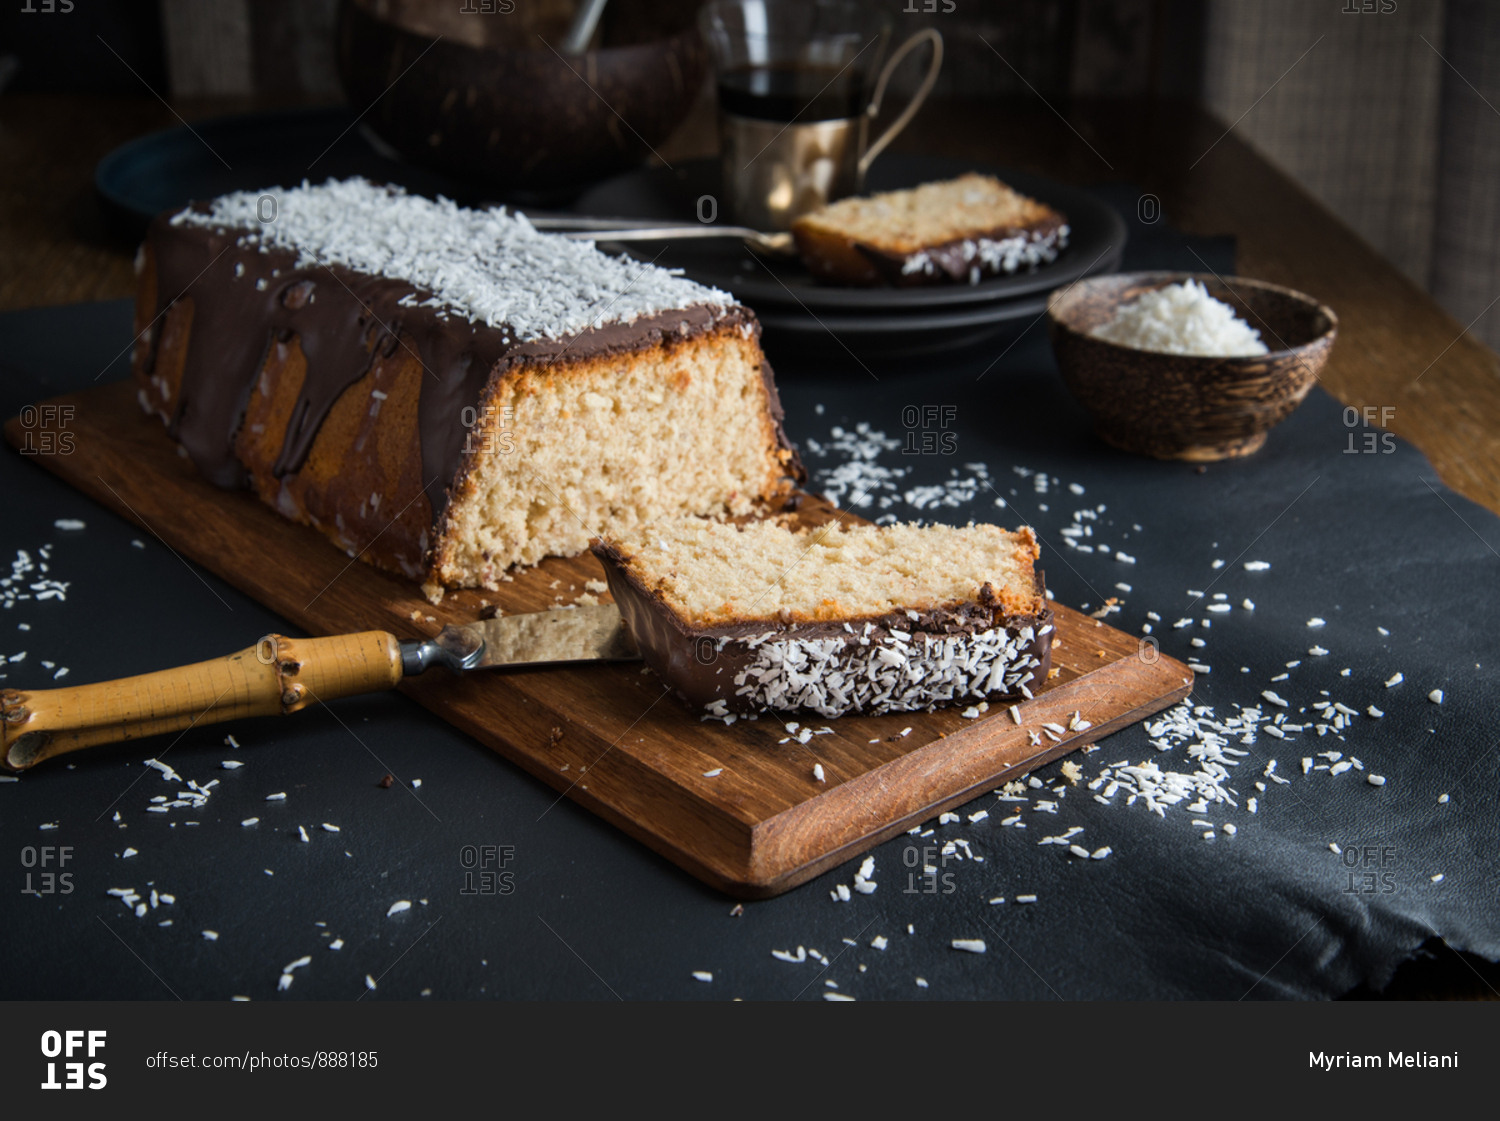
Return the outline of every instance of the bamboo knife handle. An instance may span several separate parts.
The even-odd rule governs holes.
[[[386,631],[367,632],[322,638],[294,638],[268,634],[254,646],[220,659],[118,680],[49,690],[0,692],[0,766],[19,772],[47,759],[82,748],[245,717],[293,713],[313,703],[395,687],[403,675],[403,655],[396,637]]]

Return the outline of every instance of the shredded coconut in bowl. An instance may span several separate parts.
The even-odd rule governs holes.
[[[1269,352],[1259,333],[1238,316],[1231,306],[1212,297],[1200,282],[1190,279],[1146,294],[1119,307],[1113,319],[1092,331],[1091,336],[1125,346],[1151,352],[1210,357],[1239,357],[1263,355]]]

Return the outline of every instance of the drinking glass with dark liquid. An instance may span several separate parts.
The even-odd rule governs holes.
[[[722,176],[725,207],[735,222],[765,230],[784,230],[800,215],[861,190],[868,166],[912,118],[935,83],[943,59],[940,33],[927,28],[909,37],[882,63],[890,28],[885,14],[850,0],[716,0],[701,11],[700,24],[716,66],[720,113]],[[908,105],[872,144],[868,137],[891,75],[906,55],[927,42],[933,54],[926,75]]]

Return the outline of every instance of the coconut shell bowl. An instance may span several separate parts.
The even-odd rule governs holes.
[[[1149,272],[1091,277],[1053,293],[1047,311],[1052,348],[1066,385],[1092,417],[1099,437],[1119,449],[1152,457],[1203,462],[1250,455],[1264,446],[1269,430],[1292,413],[1308,393],[1327,361],[1337,330],[1337,318],[1331,309],[1299,291],[1259,281],[1208,274]],[[1119,307],[1147,293],[1191,278],[1203,284],[1211,296],[1232,306],[1239,317],[1258,332],[1270,353],[1251,357],[1207,357],[1144,351],[1093,337],[1091,331],[1111,321]]]

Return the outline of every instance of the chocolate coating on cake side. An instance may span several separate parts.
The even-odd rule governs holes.
[[[887,283],[898,287],[940,283],[977,283],[980,279],[1011,274],[1051,262],[1067,244],[1068,229],[1064,218],[1058,215],[1028,227],[999,229],[925,248],[909,254],[891,254],[862,243],[856,243],[856,248]]]
[[[235,454],[235,443],[253,386],[273,342],[297,337],[306,361],[306,374],[273,469],[277,477],[300,470],[334,402],[368,372],[377,354],[390,355],[403,346],[419,358],[424,369],[418,407],[423,484],[433,523],[439,523],[465,468],[467,430],[460,418],[486,401],[491,381],[511,370],[562,360],[580,360],[649,347],[671,337],[689,339],[730,326],[760,334],[755,316],[742,306],[695,305],[597,326],[563,338],[519,340],[503,326],[491,327],[425,304],[431,295],[406,281],[362,274],[338,265],[298,266],[297,253],[244,242],[247,231],[173,222],[166,213],[154,220],[147,239],[154,255],[156,324],[178,300],[190,299],[193,311],[179,393],[167,406],[169,430],[208,479],[223,487],[245,487],[248,473]],[[784,415],[768,364],[762,370],[779,450],[786,452],[790,473],[802,478],[802,468],[782,428]],[[162,331],[154,330],[139,375],[148,380],[155,365]]]
[[[691,709],[717,716],[773,709],[786,712],[813,711],[825,716],[930,709],[940,704],[1021,699],[1040,689],[1050,670],[1054,614],[1046,607],[1032,614],[1008,614],[986,602],[967,603],[909,614],[899,612],[835,622],[783,624],[758,619],[695,629],[634,574],[625,556],[608,541],[596,541],[591,549],[602,562],[611,593],[645,662]],[[903,650],[924,651],[928,640],[950,639],[1012,649],[1002,660],[997,688],[967,686],[939,699],[918,688],[901,691],[873,705],[856,698],[829,698],[821,706],[768,704],[755,688],[755,677],[764,647],[796,643],[828,649],[839,643],[837,656],[853,665],[878,647],[900,657]],[[1037,596],[1045,604],[1043,574],[1035,573]]]

